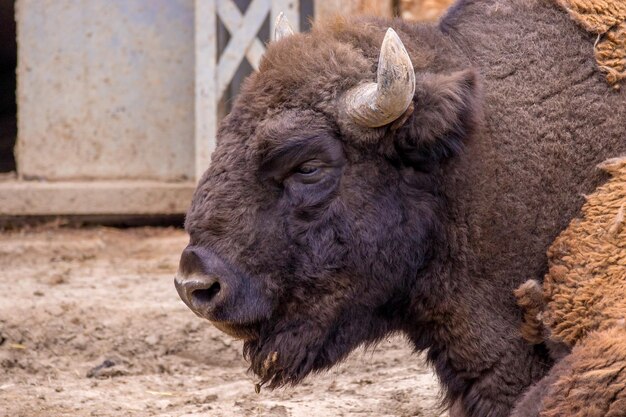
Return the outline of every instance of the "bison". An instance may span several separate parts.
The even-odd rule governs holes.
[[[626,92],[611,90],[596,67],[591,51],[594,40],[549,0],[461,0],[435,25],[371,18],[338,18],[318,23],[308,34],[290,34],[282,22],[257,71],[246,80],[229,116],[222,121],[210,166],[199,183],[184,224],[191,240],[182,254],[175,284],[181,298],[196,313],[226,333],[243,340],[243,350],[261,384],[272,388],[298,383],[310,373],[331,368],[358,346],[373,344],[392,333],[403,333],[417,351],[424,351],[443,384],[446,402],[455,417],[506,417],[524,390],[547,373],[553,363],[544,345],[526,344],[519,331],[521,316],[512,291],[529,278],[540,279],[547,272],[546,248],[581,208],[584,197],[607,177],[592,169],[598,162],[626,152]]]

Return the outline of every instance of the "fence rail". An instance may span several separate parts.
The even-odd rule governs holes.
[[[269,15],[271,25],[282,11],[295,29],[299,30],[300,13],[299,0],[252,0],[244,13],[232,0],[196,0],[195,29],[195,90],[195,119],[196,123],[195,140],[195,172],[197,181],[210,163],[210,156],[215,144],[218,123],[219,105],[237,70],[244,59],[256,70],[265,51],[265,47],[258,35],[260,29]],[[218,18],[226,28],[230,35],[230,39],[222,53],[218,55]]]

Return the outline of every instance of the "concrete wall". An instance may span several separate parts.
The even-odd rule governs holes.
[[[69,180],[96,179],[100,180],[115,179],[175,181],[192,179],[194,175],[194,0],[18,0],[16,17],[18,24],[18,104],[19,108],[17,161],[19,175],[25,179]]]

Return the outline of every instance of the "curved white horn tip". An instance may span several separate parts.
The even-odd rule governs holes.
[[[355,87],[347,92],[344,101],[348,113],[358,125],[372,128],[384,126],[396,120],[403,115],[410,106],[414,96],[416,85],[416,79],[413,65],[410,57],[404,45],[395,31],[390,27],[385,34],[379,57],[376,83],[369,83]]]
[[[391,28],[388,28],[383,41],[381,48],[379,67],[379,75],[381,71],[385,71],[387,66],[402,68],[406,73],[407,79],[409,86],[412,90],[410,95],[412,98],[415,88],[415,75],[412,62],[407,50],[399,36],[395,30]]]
[[[389,40],[393,39],[399,42],[400,43],[402,43],[397,33],[393,28],[389,27],[386,32],[384,40]]]
[[[274,40],[277,41],[294,34],[294,30],[289,23],[283,12],[281,12],[277,17],[275,22],[274,31]]]
[[[406,51],[404,45],[396,31],[392,28],[388,28],[387,30],[381,46],[381,52],[394,46],[398,48],[402,51]]]
[[[409,63],[411,62],[408,52],[402,41],[396,31],[392,28],[388,28],[382,43],[381,48],[381,56],[394,56],[395,59],[402,59]]]

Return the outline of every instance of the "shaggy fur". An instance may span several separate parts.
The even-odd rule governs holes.
[[[551,338],[557,341],[561,341],[571,346],[594,330],[604,330],[624,321],[626,317],[626,228],[625,214],[626,206],[626,157],[605,162],[601,167],[615,175],[610,181],[588,197],[583,209],[584,218],[573,222],[558,238],[548,252],[551,266],[544,283],[544,294],[548,299],[543,321],[551,331]]]
[[[626,416],[626,328],[614,328],[601,332],[595,332],[591,334],[575,347],[571,355],[566,358],[555,367],[553,373],[559,377],[558,381],[551,385],[548,393],[544,398],[541,417],[622,417]]]
[[[545,332],[542,328],[549,329],[549,339],[571,347],[594,331],[611,328],[623,322],[626,317],[626,224],[625,216],[626,206],[626,157],[608,160],[600,165],[602,169],[612,174],[613,178],[588,197],[582,209],[583,218],[574,220],[567,229],[560,234],[548,251],[550,266],[542,287],[535,281],[529,280],[514,292],[525,313],[522,332],[527,340],[534,343],[545,339]]]
[[[626,226],[624,217],[626,206],[626,157],[606,161],[600,167],[613,175],[612,179],[587,198],[582,210],[584,218],[574,221],[557,239],[548,252],[551,265],[542,287],[535,281],[529,281],[516,290],[519,305],[525,310],[522,332],[525,338],[533,344],[545,340],[552,346],[553,358],[558,359],[564,357],[542,381],[527,394],[517,407],[515,417],[592,416],[626,416],[626,245]],[[566,355],[573,346],[572,355]]]
[[[527,345],[518,332],[521,317],[511,291],[530,276],[539,279],[546,273],[545,250],[581,207],[584,197],[606,178],[590,169],[608,157],[626,152],[626,94],[609,89],[588,51],[591,38],[553,3],[539,0],[470,0],[458,2],[438,26],[372,19],[338,20],[317,24],[310,34],[298,34],[270,45],[259,71],[246,81],[232,111],[221,126],[211,165],[196,190],[186,221],[191,247],[201,247],[235,271],[242,281],[256,280],[262,289],[242,295],[233,311],[223,311],[221,329],[247,328],[244,350],[261,382],[271,387],[298,383],[309,373],[327,369],[346,357],[357,346],[374,343],[393,332],[403,332],[418,351],[425,351],[441,380],[448,400],[457,414],[469,417],[506,417],[521,393],[552,365],[544,347]],[[353,124],[342,108],[342,95],[357,84],[374,80],[381,43],[388,25],[395,28],[410,53],[418,79],[413,110],[403,123],[370,130]]]
[[[616,88],[620,88],[620,82],[626,79],[626,1],[622,0],[557,0],[570,14],[574,19],[590,32],[599,35],[594,45],[596,59],[602,71],[606,73],[607,82]]]
[[[616,327],[605,331],[593,332],[576,345],[571,353],[556,364],[549,374],[526,393],[510,417],[626,417],[626,327]]]
[[[544,340],[549,339],[542,321],[542,316],[545,309],[545,303],[541,286],[539,282],[535,280],[528,280],[518,288],[514,292],[517,300],[517,304],[521,307],[524,313],[521,330],[524,339],[533,344],[539,344],[544,342]]]

